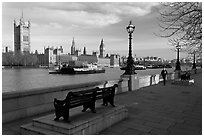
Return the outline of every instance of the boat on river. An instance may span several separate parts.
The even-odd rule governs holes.
[[[164,64],[161,64],[157,65],[149,65],[145,68],[150,69],[160,69],[165,67],[166,68],[171,68],[173,67],[169,64],[163,65]]]
[[[134,69],[137,70],[146,70],[146,67],[142,65],[134,65]],[[126,66],[124,67],[119,68],[122,70],[124,70],[126,69]]]
[[[137,70],[146,70],[146,67],[142,65],[134,65],[136,71]]]
[[[85,66],[81,67],[65,66],[67,65],[60,67],[59,66],[54,68],[55,69],[49,69],[49,74],[90,74],[101,73],[105,73],[105,69],[103,68],[98,67],[97,65],[88,64]]]

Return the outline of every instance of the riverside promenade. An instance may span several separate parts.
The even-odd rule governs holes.
[[[174,85],[169,82],[167,82],[165,86],[161,83],[151,86],[139,89],[139,90],[116,96],[115,100],[117,104],[121,104],[125,105],[128,109],[129,118],[105,130],[100,133],[102,135],[160,135],[202,135],[202,73],[198,74],[192,75],[195,81],[194,85],[186,86]]]
[[[115,103],[127,106],[129,117],[123,121],[120,122],[97,134],[104,135],[154,135],[158,134],[165,135],[202,135],[202,73],[192,75],[192,78],[194,78],[195,82],[193,85],[188,86],[174,85],[169,82],[167,82],[165,86],[161,83],[151,86],[139,89],[135,91],[123,93],[115,96]],[[20,134],[20,125],[26,124],[31,122],[33,118],[40,117],[39,116],[31,117],[2,125],[2,135],[9,135]]]

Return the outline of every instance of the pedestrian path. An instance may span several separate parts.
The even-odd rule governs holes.
[[[150,134],[157,135],[155,134],[168,135],[202,135],[202,125],[202,73],[191,76],[195,79],[195,84],[190,86],[184,86],[174,85],[169,82],[164,86],[163,83],[156,85],[148,87],[143,88],[136,91],[130,92],[125,94],[117,95],[115,101],[119,104],[124,104],[128,107],[129,118],[119,123],[114,125],[98,134],[105,135],[146,135]]]
[[[135,91],[117,95],[115,98],[116,105],[117,104],[125,105],[128,109],[129,117],[125,120],[114,125],[103,131],[98,134],[103,135],[150,135],[148,134],[155,135],[157,134],[166,135],[201,135],[202,133],[202,73],[191,76],[195,79],[195,84],[190,86],[184,86],[174,85],[169,82],[167,82],[165,86],[161,83],[157,85],[146,87]],[[46,114],[40,115],[23,119],[13,122],[2,125],[2,135],[9,135],[20,134],[20,125],[26,124],[31,122],[33,118],[39,117]]]

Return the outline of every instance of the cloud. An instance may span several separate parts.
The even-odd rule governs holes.
[[[63,24],[67,26],[68,27],[72,25],[75,26],[80,26],[85,27],[85,26],[89,27],[93,27],[93,28],[106,26],[117,23],[122,20],[119,17],[113,14],[104,14],[95,12],[91,13],[90,13],[86,11],[73,11],[57,10],[45,9],[41,8],[37,8],[34,10],[30,10],[29,13],[31,14],[32,18],[31,20],[34,20],[35,23],[48,24],[55,28],[61,28],[63,27],[59,25],[62,24]],[[51,25],[49,22],[52,22]],[[53,23],[54,22],[56,23]]]
[[[49,25],[49,27],[57,29],[62,29],[63,27],[57,23],[54,22],[50,22]]]
[[[151,8],[158,5],[158,3],[147,3],[149,2],[143,3],[139,3],[136,2],[132,3],[107,3],[99,8],[101,8],[101,11],[104,11],[115,14],[119,16],[121,15],[142,16],[149,14],[151,12]]]
[[[124,2],[74,2],[76,3],[70,2],[61,2],[57,3],[49,2],[39,2],[37,3],[3,3],[3,7],[8,8],[15,8],[22,9],[25,11],[23,12],[30,11],[27,13],[31,13],[31,15],[29,15],[31,19],[35,19],[41,22],[42,23],[49,23],[45,20],[48,20],[52,22],[59,23],[57,24],[49,24],[57,28],[62,28],[58,25],[60,24],[67,23],[68,25],[70,24],[74,24],[82,27],[102,27],[106,26],[120,22],[124,17],[131,16],[144,16],[150,13],[153,6],[155,6],[159,4],[157,3],[147,3],[149,2],[142,3],[134,2],[130,3]]]
[[[72,11],[81,11],[79,10],[85,11],[90,13],[95,12],[101,13],[104,14],[108,14],[125,15],[130,15],[143,16],[151,12],[151,8],[158,5],[160,3],[153,2],[155,3],[145,2],[128,2],[87,2],[81,2],[83,3],[77,2],[75,3],[71,2],[68,2],[64,3],[49,3],[45,4],[43,3],[39,3],[38,6],[44,8],[57,10]]]

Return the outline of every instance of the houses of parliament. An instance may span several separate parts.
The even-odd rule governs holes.
[[[105,47],[103,39],[102,39],[100,44],[99,47],[99,55],[97,51],[93,51],[92,54],[87,54],[87,51],[85,46],[82,53],[81,50],[82,49],[77,49],[74,38],[73,39],[71,43],[71,53],[64,53],[61,45],[60,48],[49,47],[44,49],[45,62],[46,64],[44,65],[51,65],[59,63],[65,63],[70,65],[77,66],[87,64],[96,64],[99,66],[103,66],[103,67],[107,66],[108,67],[112,66],[114,67],[118,67],[120,63],[120,56],[115,54],[111,54],[110,57],[107,53],[105,57]]]
[[[83,50],[77,48],[74,37],[71,43],[71,53],[65,53],[62,46],[50,47],[51,46],[44,47],[44,53],[39,55],[36,49],[35,53],[30,53],[31,45],[30,41],[31,39],[30,30],[31,26],[31,22],[30,21],[26,21],[23,17],[23,13],[22,11],[22,15],[19,21],[14,20],[14,55],[17,54],[29,54],[35,56],[37,56],[37,59],[38,65],[42,66],[46,66],[50,67],[54,65],[58,65],[64,63],[75,66],[76,65],[92,64],[96,64],[100,66],[119,66],[120,59],[119,55],[114,54],[108,55],[107,53],[105,57],[105,47],[104,40],[102,39],[99,46],[99,55],[97,51],[93,51],[93,53],[91,54],[87,54],[87,50],[85,46],[82,53],[81,51]],[[3,57],[4,59],[4,54],[8,52],[8,47],[5,47],[5,53],[3,53]]]

